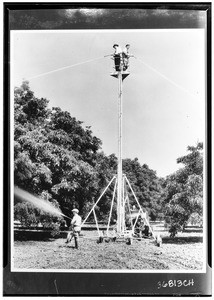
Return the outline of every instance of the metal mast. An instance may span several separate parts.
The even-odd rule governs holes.
[[[132,239],[134,235],[134,230],[137,222],[139,218],[143,218],[145,222],[149,228],[154,238],[155,236],[153,231],[147,219],[146,212],[142,209],[138,200],[125,174],[123,174],[122,167],[122,112],[123,98],[122,100],[123,92],[123,80],[130,74],[129,69],[129,58],[134,56],[128,54],[129,44],[126,45],[126,50],[118,51],[119,46],[116,44],[114,44],[115,52],[112,56],[114,61],[115,66],[114,67],[115,71],[112,73],[110,75],[118,79],[118,155],[117,176],[113,177],[96,202],[91,209],[81,226],[85,223],[89,216],[93,213],[99,235],[99,242],[103,242],[104,235],[103,231],[99,230],[99,226],[98,221],[96,214],[95,208],[102,197],[110,186],[113,181],[115,182],[111,204],[106,233],[106,237],[112,237],[112,233],[109,234],[115,195],[117,195],[117,200],[116,204],[117,212],[117,221],[116,228],[112,228],[113,238],[122,238],[128,239],[128,244],[131,244]],[[131,190],[132,197],[133,195],[138,207],[137,215],[132,216],[132,211],[130,207],[129,197],[129,193],[127,187]],[[126,229],[125,212],[126,214],[125,207],[127,208],[127,213],[131,221],[131,225],[127,225]]]
[[[117,181],[117,231],[120,235],[124,233],[124,208],[123,189],[123,185],[122,164],[122,71],[120,70],[118,74],[118,87],[119,91],[118,104],[118,160]]]
[[[130,74],[127,70],[128,66],[128,53],[127,51],[126,60],[126,64],[122,53],[117,53],[117,55],[115,55],[115,70],[117,71],[110,75],[118,79],[118,157],[117,180],[117,232],[119,235],[123,235],[125,230],[125,211],[124,188],[124,180],[122,170],[122,95],[123,97],[122,92],[123,92],[122,88],[123,80]],[[117,44],[113,46],[118,46]]]

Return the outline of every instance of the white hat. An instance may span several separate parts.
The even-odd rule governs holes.
[[[75,209],[72,210],[72,212],[80,213],[79,212],[79,210],[75,208]]]

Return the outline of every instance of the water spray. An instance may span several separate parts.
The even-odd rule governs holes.
[[[50,202],[35,196],[17,187],[15,187],[14,191],[14,195],[23,201],[26,201],[32,204],[36,207],[40,209],[53,215],[61,216],[65,217],[69,219],[73,219],[65,215],[57,208],[52,204]]]

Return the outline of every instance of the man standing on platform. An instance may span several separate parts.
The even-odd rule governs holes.
[[[129,52],[130,44],[127,44],[123,50],[122,54],[123,62],[123,71],[126,71],[129,65]]]
[[[121,70],[120,69],[121,59],[122,51],[118,44],[114,44],[113,47],[115,50],[114,55],[115,69],[117,72]]]

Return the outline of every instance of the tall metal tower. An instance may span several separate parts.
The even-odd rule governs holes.
[[[118,51],[119,46],[117,44],[113,46],[115,49],[115,53],[112,55],[114,60],[114,67],[115,71],[112,73],[110,75],[118,79],[118,156],[117,175],[112,178],[102,193],[89,212],[82,224],[83,225],[91,214],[93,213],[99,237],[103,237],[103,232],[99,228],[99,223],[97,218],[95,209],[98,203],[112,183],[114,181],[114,188],[108,221],[106,233],[107,237],[109,236],[110,232],[109,233],[110,227],[114,201],[116,197],[117,216],[116,225],[116,236],[119,238],[127,238],[131,239],[134,235],[134,230],[139,217],[145,220],[144,221],[149,227],[152,234],[154,238],[153,230],[149,224],[147,217],[146,212],[141,206],[125,174],[123,174],[122,165],[122,113],[123,80],[130,74],[129,69],[129,57],[131,57],[128,53],[129,45],[126,45],[126,52]],[[133,216],[130,206],[128,188],[131,193],[138,207],[137,211],[137,215]],[[131,220],[131,226],[127,227],[126,222],[127,211],[128,211],[130,222]]]
[[[120,52],[114,56],[115,66],[115,72],[110,75],[118,79],[118,156],[117,179],[117,234],[124,234],[125,228],[125,208],[124,181],[122,167],[122,120],[123,114],[122,110],[123,90],[123,80],[130,74],[128,70],[129,54]]]

